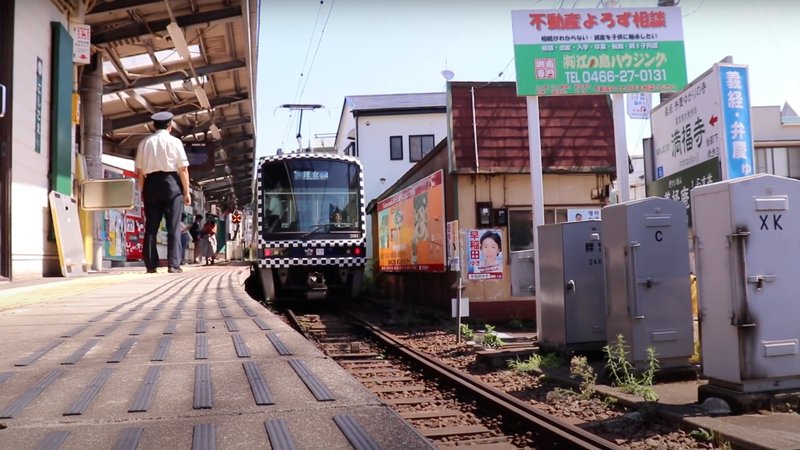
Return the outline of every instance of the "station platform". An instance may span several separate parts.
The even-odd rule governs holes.
[[[0,287],[0,447],[11,449],[133,449],[137,448],[248,449],[254,448],[343,449],[356,448],[411,449],[433,448],[429,442],[330,359],[262,305],[248,297],[242,286],[249,269],[243,266],[184,266],[184,273],[169,275],[164,267],[156,274],[144,274],[144,269],[126,268],[69,279],[47,280]]]

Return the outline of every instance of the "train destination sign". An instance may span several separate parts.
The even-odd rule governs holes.
[[[649,92],[673,92],[682,89],[687,81],[681,15],[679,7],[633,8],[512,11],[512,29],[514,38],[517,90],[519,96],[537,96]]]

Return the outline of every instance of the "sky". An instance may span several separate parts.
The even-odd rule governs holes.
[[[303,112],[300,130],[305,147],[315,135],[336,132],[345,96],[406,93],[445,92],[445,81],[441,73],[445,68],[455,73],[453,81],[515,81],[511,21],[511,10],[545,10],[600,7],[601,1],[592,0],[261,0],[257,85],[257,156],[272,155],[279,148],[289,151],[296,149],[299,113],[279,107],[284,104],[321,104],[324,108]],[[734,63],[749,67],[751,106],[782,106],[787,102],[800,113],[800,60],[798,56],[800,0],[680,0],[687,67],[687,77],[690,82],[726,56],[732,56]],[[650,136],[650,121],[627,119],[626,124],[629,154],[636,155],[642,152],[641,139]],[[619,0],[619,7],[657,7],[658,0]]]

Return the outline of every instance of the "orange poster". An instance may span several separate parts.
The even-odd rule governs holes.
[[[414,271],[441,272],[445,270],[445,236],[443,170],[438,171],[413,185],[382,201],[378,205],[379,250],[378,254],[380,270],[392,272]]]

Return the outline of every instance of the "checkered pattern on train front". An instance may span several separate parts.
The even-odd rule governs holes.
[[[310,248],[323,247],[343,247],[365,245],[367,239],[363,238],[358,239],[327,239],[305,240],[275,240],[262,243],[262,248],[291,248],[306,247]]]
[[[293,266],[325,266],[350,267],[360,267],[366,264],[366,257],[345,257],[343,258],[285,258],[259,259],[259,268],[289,268]]]
[[[259,267],[282,267],[273,265],[278,259],[267,260],[260,257],[266,248],[299,247],[304,245],[310,247],[319,247],[361,245],[366,244],[366,211],[363,166],[360,160],[352,156],[326,153],[291,153],[287,154],[260,157],[257,168],[256,181],[257,214],[255,227],[257,235],[259,262]],[[358,239],[323,239],[303,241],[299,240],[278,240],[266,241],[260,231],[264,210],[262,191],[262,168],[264,163],[292,159],[323,159],[344,161],[356,164],[359,168],[359,187],[360,211],[362,227],[361,233],[364,238]],[[344,267],[351,267],[355,265],[365,265],[367,258],[358,258],[364,261],[359,263],[342,265]],[[292,258],[288,260],[304,260],[317,258]],[[336,260],[342,258],[330,258]]]

